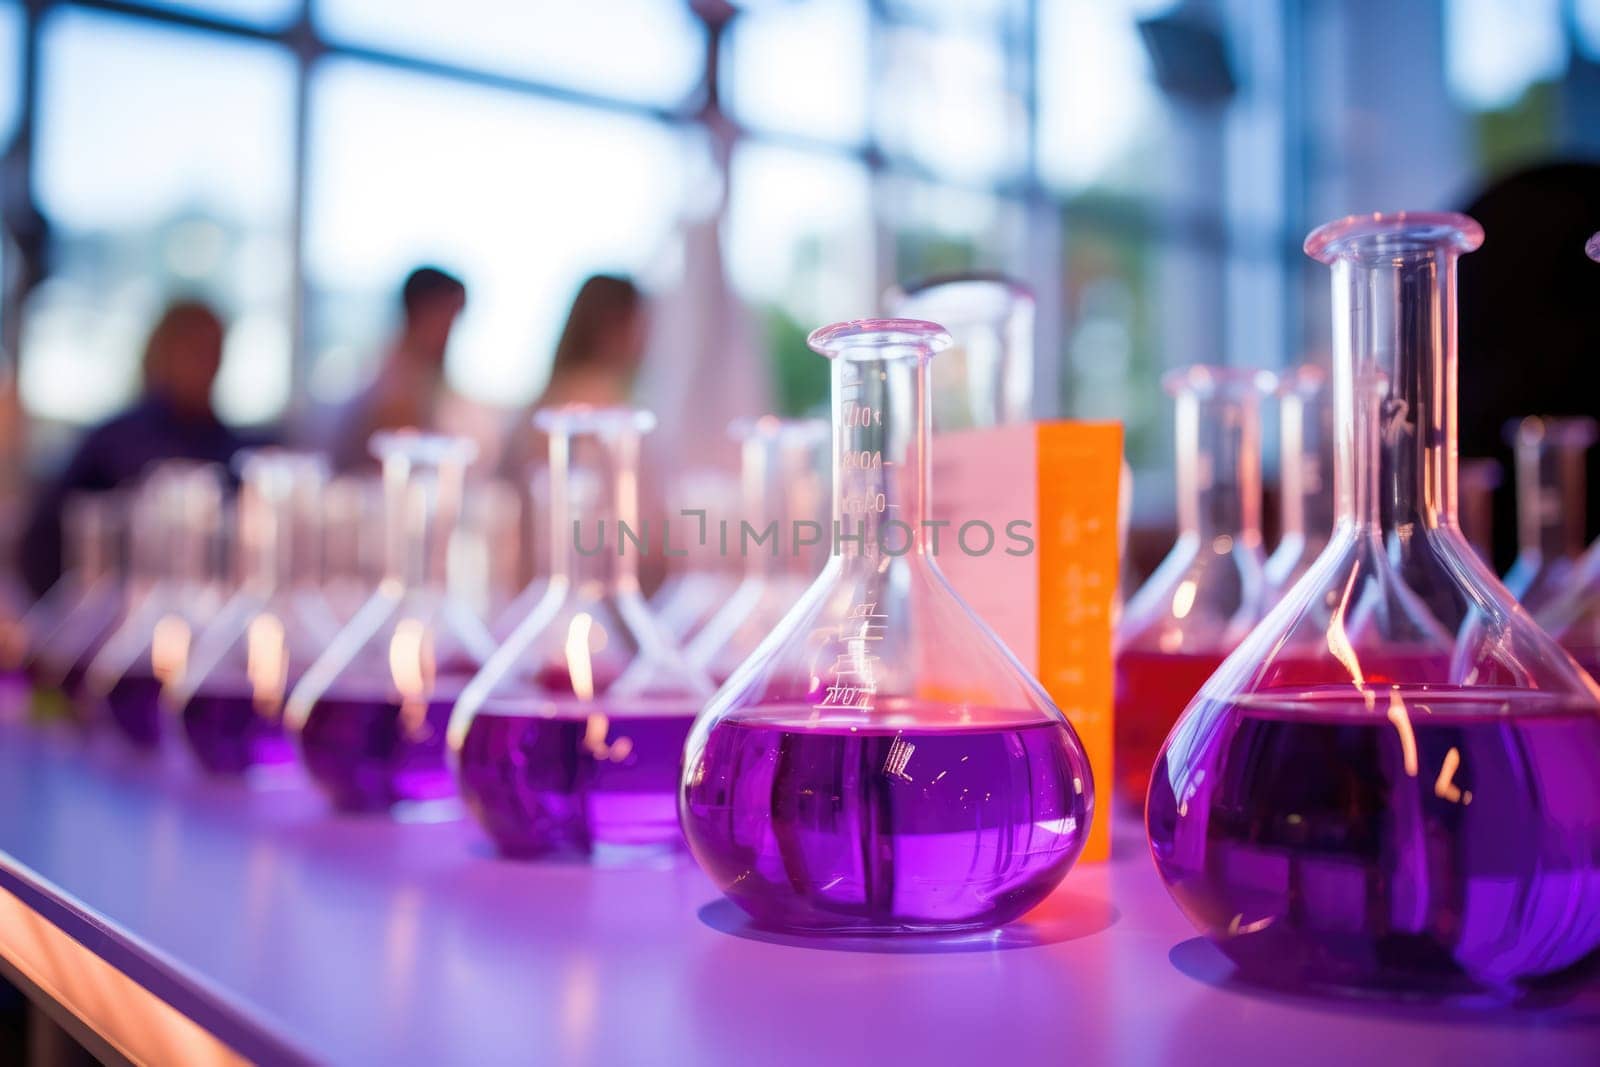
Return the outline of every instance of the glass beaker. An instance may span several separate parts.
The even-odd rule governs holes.
[[[1278,545],[1266,560],[1264,571],[1266,586],[1264,603],[1270,608],[1326,548],[1334,523],[1333,488],[1333,404],[1328,375],[1322,368],[1307,364],[1284,376],[1279,385],[1281,529]]]
[[[162,746],[169,733],[166,690],[185,673],[195,637],[213,615],[221,601],[221,528],[223,477],[221,467],[184,460],[167,460],[156,465],[137,490],[129,525],[130,570],[127,605],[116,627],[87,665],[83,685],[87,719],[107,718],[133,746],[150,751]]]
[[[1124,607],[1115,634],[1114,689],[1115,765],[1119,802],[1138,811],[1148,788],[1149,772],[1167,732],[1206,679],[1264,615],[1266,608],[1261,522],[1260,401],[1276,385],[1272,374],[1257,370],[1197,365],[1170,371],[1162,382],[1175,401],[1176,492],[1178,535],[1168,555]]]
[[[654,416],[644,411],[571,406],[538,412],[533,421],[549,443],[551,549],[553,553],[543,595],[462,693],[451,718],[450,741],[462,795],[502,854],[523,857],[604,847],[675,847],[680,839],[674,807],[684,739],[712,688],[706,676],[688,666],[652,614],[639,591],[638,556],[651,534],[638,519],[638,470],[642,435],[654,427]],[[579,463],[591,477],[592,491],[583,512],[573,509],[572,474]]]
[[[686,645],[733,596],[740,583],[740,570],[733,565],[735,556],[720,550],[718,532],[728,520],[738,522],[738,483],[723,471],[693,470],[675,482],[672,495],[674,504],[668,518],[673,553],[683,552],[672,562],[668,577],[649,602],[664,631],[681,646]]]
[[[1587,507],[1585,480],[1586,453],[1596,440],[1596,420],[1585,417],[1527,417],[1508,424],[1505,435],[1514,448],[1518,555],[1503,581],[1507,588],[1536,618],[1544,607],[1569,589],[1575,563],[1584,550]]]
[[[195,640],[186,671],[170,688],[170,705],[178,710],[191,752],[206,772],[235,776],[257,768],[292,763],[294,750],[283,728],[282,713],[288,692],[336,635],[340,624],[320,592],[320,530],[316,517],[326,475],[321,457],[279,449],[261,449],[244,453],[237,462],[242,482],[236,509],[237,590]]]
[[[718,686],[725,682],[795,605],[821,570],[825,537],[826,504],[820,476],[821,457],[830,435],[827,423],[817,419],[791,420],[765,416],[734,421],[729,431],[741,446],[743,519],[715,533],[718,553],[738,555],[744,562],[744,575],[737,587],[684,650],[689,662],[706,672]]]
[[[1459,214],[1352,215],[1310,234],[1306,252],[1332,267],[1338,525],[1324,554],[1203,687],[1170,736],[1153,773],[1146,819],[1156,866],[1178,905],[1247,975],[1279,985],[1328,985],[1427,992],[1507,988],[1515,980],[1563,969],[1600,945],[1600,697],[1600,691],[1516,603],[1462,537],[1456,525],[1456,260],[1482,242],[1479,225]]]
[[[85,669],[121,617],[124,599],[122,576],[122,529],[126,494],[117,492],[75,493],[66,498],[63,510],[63,555],[67,570],[25,620],[29,630],[27,672],[33,691],[33,717],[43,721],[76,718]]]
[[[492,652],[492,641],[476,611],[450,594],[447,579],[449,545],[461,508],[465,469],[477,451],[469,439],[408,431],[375,433],[370,448],[383,467],[386,572],[376,589],[291,690],[284,722],[298,742],[307,772],[338,808],[351,811],[395,810],[452,796],[455,787],[444,754],[449,712],[461,690]]]
[[[1028,422],[1033,394],[1035,298],[1026,284],[1001,274],[976,272],[932,277],[889,292],[885,301],[892,315],[940,323],[952,336],[952,344],[931,369],[933,425],[938,432]]]
[[[1093,812],[1094,782],[1079,738],[1036,681],[958,597],[936,565],[941,530],[929,511],[929,360],[950,338],[934,323],[890,319],[841,323],[812,333],[811,348],[831,358],[834,435],[833,555],[805,595],[712,700],[689,735],[679,806],[686,838],[698,862],[728,896],[765,926],[803,933],[946,931],[998,926],[1027,912],[1059,883],[1082,850]]]

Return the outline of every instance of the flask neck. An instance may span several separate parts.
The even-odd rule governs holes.
[[[383,461],[385,505],[386,551],[386,580],[405,588],[426,588],[443,592],[447,583],[449,545],[459,516],[464,476],[463,468],[451,463],[430,464],[416,463],[402,455],[389,455]]]
[[[1331,440],[1331,408],[1324,394],[1314,397],[1290,394],[1280,399],[1280,453],[1281,525],[1284,536],[1327,536],[1334,523],[1333,469],[1334,452]]]
[[[1584,551],[1586,504],[1585,445],[1576,447],[1547,439],[1536,440],[1518,440],[1515,450],[1519,556],[1549,560],[1575,558]]]
[[[925,524],[931,513],[929,472],[930,416],[928,405],[928,352],[911,349],[855,359],[849,353],[835,359],[832,366],[834,497],[833,515],[835,551],[847,564],[876,563],[884,556],[916,559],[930,554],[933,541]]]
[[[1178,392],[1176,406],[1176,473],[1179,534],[1206,540],[1228,537],[1241,546],[1259,545],[1261,539],[1260,516],[1260,420],[1258,396],[1252,388],[1220,389],[1206,393],[1188,390]]]
[[[1337,399],[1336,481],[1340,519],[1398,535],[1456,525],[1456,252],[1442,246],[1411,244],[1384,254],[1354,254],[1333,260],[1334,369]]]
[[[640,441],[638,434],[620,432],[610,435],[556,431],[549,434],[550,579],[600,591],[638,590],[638,556],[648,545],[650,533],[639,525],[637,477]]]

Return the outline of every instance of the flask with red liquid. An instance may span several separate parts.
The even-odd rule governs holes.
[[[731,899],[765,927],[807,934],[960,931],[998,926],[1024,914],[1059,884],[1083,848],[1093,811],[1094,784],[1081,741],[1039,685],[957,595],[937,567],[938,529],[929,525],[929,359],[950,341],[941,326],[893,318],[842,323],[814,332],[810,346],[833,359],[833,552],[821,574],[698,717],[687,745],[679,805],[684,831],[696,860]]]
[[[1182,911],[1249,977],[1280,987],[1326,986],[1428,993],[1513,991],[1518,981],[1562,970],[1600,946],[1600,689],[1518,605],[1462,537],[1456,521],[1456,259],[1483,240],[1478,224],[1460,215],[1401,213],[1353,216],[1313,231],[1305,249],[1333,271],[1337,527],[1326,551],[1203,687],[1173,730],[1153,770],[1146,824],[1157,869]]]
[[[1149,771],[1166,733],[1203,683],[1263,615],[1267,605],[1260,514],[1260,400],[1276,383],[1265,371],[1197,365],[1169,372],[1163,382],[1176,403],[1175,441],[1178,536],[1169,554],[1127,603],[1116,627],[1114,677],[1116,784],[1120,802],[1138,810],[1147,791]]]
[[[238,588],[196,638],[185,672],[172,684],[170,703],[179,713],[188,746],[203,770],[220,775],[236,775],[292,762],[294,752],[281,720],[288,692],[337,634],[339,622],[321,592],[319,506],[326,474],[320,457],[271,448],[248,452],[239,459],[241,486],[236,506]]]
[[[461,795],[502,854],[524,858],[564,852],[586,855],[600,850],[671,849],[680,843],[674,799],[684,740],[712,688],[703,673],[689,666],[646,604],[639,588],[638,556],[660,542],[638,515],[638,474],[642,436],[654,427],[654,416],[644,411],[575,405],[538,412],[533,421],[549,442],[550,566],[539,597],[462,693],[451,716],[449,738]]]
[[[339,809],[416,816],[455,792],[445,753],[447,720],[457,695],[493,649],[487,630],[472,606],[451,595],[447,579],[449,547],[462,504],[465,470],[476,454],[468,439],[406,430],[375,434],[371,448],[382,464],[386,543],[386,572],[376,588],[292,689],[283,716],[311,778]]]

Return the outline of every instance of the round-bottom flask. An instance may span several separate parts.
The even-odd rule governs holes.
[[[120,561],[124,493],[79,493],[67,499],[64,511],[64,554],[69,570],[27,617],[29,632],[27,672],[32,691],[32,715],[39,721],[76,720],[86,667],[112,631],[121,616],[124,600]]]
[[[652,534],[637,518],[640,437],[654,426],[654,416],[642,411],[571,406],[537,413],[534,424],[549,441],[550,567],[542,594],[461,695],[451,718],[449,739],[461,794],[499,850],[508,856],[531,857],[560,852],[586,854],[600,848],[677,848],[680,839],[674,803],[684,741],[712,686],[702,673],[688,667],[641,597],[637,558]]]
[[[281,720],[287,693],[338,632],[337,620],[318,589],[317,527],[313,520],[325,477],[320,458],[271,448],[247,453],[240,462],[242,485],[237,506],[238,589],[197,638],[184,676],[172,686],[171,705],[177,709],[190,751],[204,770],[216,775],[236,775],[293,762],[295,752]]]
[[[86,719],[108,722],[137,749],[154,750],[163,747],[172,733],[168,689],[183,677],[195,637],[215,613],[221,599],[218,585],[223,474],[218,467],[171,459],[156,465],[138,490],[129,527],[132,570],[127,607],[119,623],[87,666],[83,686]]]
[[[1494,988],[1566,968],[1600,944],[1600,692],[1518,606],[1461,536],[1456,522],[1455,261],[1482,241],[1479,226],[1462,216],[1405,214],[1350,217],[1313,232],[1306,250],[1333,268],[1337,527],[1323,555],[1205,685],[1171,733],[1152,774],[1146,819],[1155,864],[1178,906],[1248,975],[1267,982],[1437,992]]]
[[[1046,694],[954,592],[935,564],[938,528],[929,524],[928,358],[950,340],[940,327],[913,319],[842,323],[813,333],[811,347],[831,357],[834,419],[833,556],[802,598],[716,695],[689,735],[679,803],[684,832],[698,862],[730,898],[765,926],[802,933],[948,931],[993,927],[1019,917],[1049,894],[1079,856],[1094,810],[1094,782],[1079,739]]]
[[[1116,630],[1114,672],[1115,763],[1119,803],[1138,812],[1148,788],[1148,772],[1166,735],[1205,680],[1263,616],[1266,608],[1260,510],[1260,399],[1276,383],[1270,374],[1257,370],[1197,365],[1169,372],[1163,383],[1175,399],[1175,439],[1178,536],[1167,556],[1123,608]]]
[[[492,642],[473,607],[450,596],[447,579],[449,545],[460,508],[465,467],[475,455],[472,443],[466,439],[406,431],[374,434],[371,450],[382,462],[387,556],[385,578],[291,691],[284,717],[310,776],[340,810],[392,811],[453,796],[455,789],[445,758],[445,735],[450,710],[460,692],[492,650]]]

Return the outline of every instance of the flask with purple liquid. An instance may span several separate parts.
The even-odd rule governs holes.
[[[954,592],[934,560],[940,548],[953,550],[953,536],[932,523],[929,505],[929,361],[951,339],[940,326],[914,319],[846,322],[814,332],[810,345],[832,359],[834,501],[830,557],[821,575],[711,701],[690,733],[679,799],[683,828],[695,858],[727,895],[762,925],[789,932],[881,934],[975,930],[997,926],[1023,915],[1056,887],[1083,849],[1093,811],[1094,786],[1087,757],[1075,733],[1036,682]]]
[[[1512,989],[1518,981],[1567,968],[1600,944],[1600,691],[1516,603],[1463,538],[1456,520],[1455,260],[1481,243],[1482,229],[1463,215],[1400,213],[1348,217],[1312,232],[1305,248],[1333,270],[1336,529],[1325,551],[1203,687],[1175,726],[1152,772],[1146,823],[1157,868],[1182,911],[1248,975],[1276,986],[1328,986],[1429,993]]]
[[[134,500],[129,527],[130,576],[127,585],[127,606],[118,624],[87,665],[82,688],[87,719],[107,719],[133,747],[150,752],[164,747],[172,732],[172,708],[166,691],[184,675],[196,634],[206,625],[220,604],[222,487],[224,474],[218,466],[171,459],[157,464],[142,482]]]
[[[293,750],[282,724],[283,705],[290,689],[333,638],[339,626],[320,589],[317,512],[325,477],[323,461],[315,455],[263,448],[244,454],[239,464],[242,483],[237,504],[236,558],[239,586],[197,638],[184,675],[171,686],[171,703],[180,713],[184,735],[199,765],[212,774],[236,775],[293,762]]]
[[[528,610],[458,700],[450,722],[450,742],[462,796],[501,853],[516,857],[622,849],[673,849],[680,841],[674,802],[682,750],[691,722],[712,692],[708,678],[686,663],[641,596],[636,566],[649,531],[637,514],[637,484],[641,439],[655,424],[649,412],[576,405],[539,412],[534,423],[549,441],[550,566]]]
[[[475,456],[474,444],[463,438],[406,431],[374,434],[371,448],[382,464],[386,543],[386,572],[376,588],[291,690],[284,714],[285,725],[298,742],[305,769],[336,807],[349,811],[415,813],[418,806],[452,797],[455,791],[445,757],[445,732],[450,709],[461,689],[492,651],[492,641],[474,608],[450,594],[447,579],[449,547],[462,502],[465,469]]]
[[[32,691],[33,716],[41,721],[76,720],[85,669],[121,617],[124,599],[122,572],[122,537],[127,494],[118,492],[72,494],[66,501],[63,518],[65,574],[25,618],[28,630],[27,672]]]

